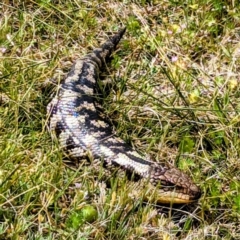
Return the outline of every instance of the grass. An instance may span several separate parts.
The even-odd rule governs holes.
[[[239,221],[240,217],[240,186],[239,97],[240,13],[237,1],[202,0],[198,1],[107,1],[17,1],[13,3],[3,0],[0,5],[1,12],[0,23],[0,181],[0,239],[7,239],[240,239]],[[110,179],[110,187],[100,180],[105,174],[96,172],[91,165],[82,164],[75,171],[63,163],[63,154],[60,150],[57,141],[52,140],[50,135],[46,130],[46,106],[52,95],[43,88],[46,80],[53,79],[57,82],[64,78],[74,61],[96,47],[123,25],[127,25],[127,32],[103,77],[113,83],[103,100],[104,112],[112,121],[118,134],[137,149],[157,162],[167,162],[180,168],[191,176],[198,183],[202,190],[202,196],[198,203],[188,206],[156,206],[131,197],[137,188],[126,180]]]

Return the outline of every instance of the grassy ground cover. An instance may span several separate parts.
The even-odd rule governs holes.
[[[239,221],[240,217],[240,148],[239,133],[240,89],[239,85],[240,55],[240,13],[238,1],[199,0],[173,1],[168,0],[156,1],[122,1],[34,0],[18,1],[2,0],[0,4],[0,239],[202,239],[240,239]],[[118,177],[112,177],[108,185],[101,180],[103,174],[95,171],[91,165],[81,164],[76,170],[63,163],[64,155],[60,149],[57,141],[53,140],[46,129],[47,122],[46,107],[51,98],[51,92],[45,86],[46,81],[53,80],[57,83],[63,79],[74,61],[102,43],[122,26],[127,26],[127,31],[107,70],[102,77],[112,83],[106,94],[102,100],[105,116],[112,121],[118,134],[140,152],[157,162],[166,162],[179,168],[189,174],[202,189],[202,197],[198,202],[188,206],[160,206],[137,199],[132,196],[136,186],[129,184],[128,180],[118,181]]]

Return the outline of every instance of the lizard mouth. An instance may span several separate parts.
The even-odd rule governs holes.
[[[190,189],[179,187],[181,186],[175,186],[172,184],[167,186],[161,185],[160,187],[156,186],[149,186],[144,195],[144,199],[146,199],[151,202],[161,203],[168,204],[186,204],[191,203],[196,201],[200,198],[201,194],[201,192],[198,187],[194,184],[194,191]]]

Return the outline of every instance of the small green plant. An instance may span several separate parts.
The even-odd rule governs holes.
[[[87,205],[78,210],[76,210],[72,213],[71,214],[68,219],[66,223],[66,226],[74,229],[77,229],[83,225],[83,224],[88,223],[92,223],[96,220],[98,216],[98,212],[97,212],[96,208],[95,208],[91,205]]]

